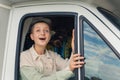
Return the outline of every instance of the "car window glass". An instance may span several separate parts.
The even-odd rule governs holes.
[[[107,44],[102,39],[91,27],[87,22],[83,21],[84,33],[83,32],[84,36],[84,55],[86,59],[85,62],[86,62],[85,69],[85,80],[119,80],[120,76],[120,61],[119,59]]]

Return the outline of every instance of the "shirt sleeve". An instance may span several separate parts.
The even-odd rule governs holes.
[[[60,55],[56,53],[54,57],[55,60],[56,58],[55,62],[56,60],[56,64],[57,70],[61,70],[65,69],[70,70],[68,69],[69,67],[69,59],[63,59]]]
[[[73,72],[68,70],[62,70],[55,73],[51,75],[46,77],[47,76],[45,76],[35,68],[34,67],[24,66],[20,68],[20,70],[21,80],[67,80],[71,77],[74,76]]]

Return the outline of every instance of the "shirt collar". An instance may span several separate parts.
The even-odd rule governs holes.
[[[33,60],[37,60],[41,55],[38,55],[34,48],[34,44],[30,49],[31,54],[33,58]],[[44,55],[48,58],[51,58],[48,50],[46,48],[45,53]]]

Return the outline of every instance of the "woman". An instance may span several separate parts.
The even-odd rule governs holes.
[[[70,60],[66,60],[60,57],[61,56],[52,51],[46,49],[46,47],[51,37],[51,21],[49,19],[45,18],[40,18],[33,21],[30,26],[30,37],[34,42],[33,46],[29,49],[21,53],[20,62],[20,70],[21,80],[67,80],[74,75],[73,72],[75,68],[79,68],[83,66],[84,62],[79,60],[83,60],[85,58],[79,55],[81,54],[72,54]],[[71,46],[72,44],[72,49],[74,52],[74,37],[73,35]]]

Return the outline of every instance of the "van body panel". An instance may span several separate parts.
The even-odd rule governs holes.
[[[2,80],[15,80],[15,63],[16,53],[17,39],[19,26],[21,18],[27,14],[34,13],[39,13],[56,12],[73,12],[78,13],[78,20],[77,24],[78,28],[78,34],[79,32],[80,25],[79,23],[80,17],[83,16],[95,26],[97,30],[101,33],[116,50],[120,55],[120,46],[117,44],[120,44],[120,31],[115,28],[113,24],[112,24],[102,15],[96,10],[90,6],[89,9],[88,9],[87,9],[78,3],[77,4],[69,3],[59,3],[61,4],[51,3],[50,4],[48,3],[43,4],[37,3],[36,4],[32,3],[34,4],[24,5],[26,4],[18,5],[18,7],[16,3],[16,5],[12,7],[10,14],[9,24],[8,26],[6,42],[5,49],[4,63],[3,67],[2,76]],[[80,40],[79,39],[80,35],[78,35],[78,44]],[[79,48],[80,48],[79,44],[78,47]],[[102,23],[105,22],[105,24]],[[118,37],[115,36],[118,35]],[[80,52],[80,51],[81,50],[77,51]],[[91,8],[91,11],[90,9]],[[96,17],[97,16],[99,17]]]
[[[3,6],[5,5],[0,4],[0,55],[1,53],[0,58],[0,80],[1,78],[3,65],[4,57],[5,53],[4,55],[5,49],[6,39],[7,31],[8,26],[7,28],[8,25],[8,21],[9,17],[10,9],[9,9],[5,7]]]

